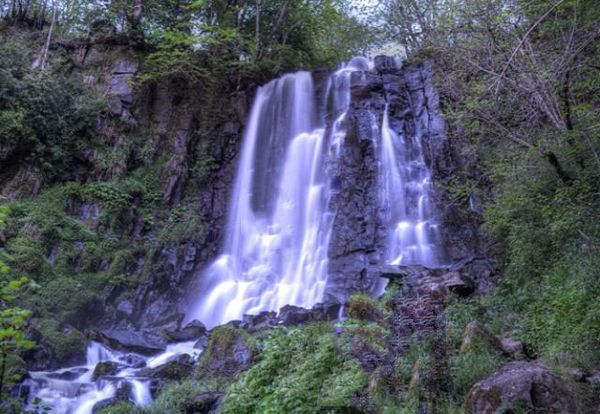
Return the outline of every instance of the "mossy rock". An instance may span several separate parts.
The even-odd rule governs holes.
[[[256,354],[256,342],[248,333],[239,328],[229,325],[216,327],[211,333],[206,348],[202,355],[198,369],[198,374],[201,378],[207,375],[231,377],[249,368],[254,361]]]
[[[24,360],[15,354],[10,354],[6,356],[4,377],[3,380],[3,384],[10,385],[16,384],[22,381],[26,377],[27,373],[27,366]]]
[[[69,326],[63,326],[55,320],[51,319],[40,319],[35,325],[35,330],[40,334],[41,338],[38,342],[40,346],[47,350],[51,356],[49,363],[57,367],[70,365],[82,362],[84,359],[86,347],[86,338],[81,332],[74,328]]]

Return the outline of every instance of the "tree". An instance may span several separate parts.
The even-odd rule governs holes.
[[[598,58],[595,48],[600,34],[597,24],[599,9],[597,2],[586,0],[523,1],[517,0],[389,0],[384,3],[383,10],[389,33],[396,35],[406,44],[410,55],[418,54],[432,56],[447,74],[444,84],[445,92],[460,111],[460,116],[472,126],[478,125],[477,135],[489,139],[499,139],[507,146],[524,151],[536,151],[549,162],[562,181],[570,180],[562,150],[550,149],[556,143],[561,147],[573,147],[576,143],[572,133],[577,117],[574,113],[577,103],[573,99],[572,82],[597,64]],[[594,146],[589,144],[589,151],[596,153]]]

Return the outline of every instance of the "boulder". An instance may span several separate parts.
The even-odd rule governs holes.
[[[166,363],[155,368],[147,368],[138,372],[140,376],[154,379],[167,380],[180,380],[189,376],[192,372],[194,368],[192,356],[186,354],[181,354],[174,359]]]
[[[129,317],[133,314],[134,310],[134,305],[128,300],[122,300],[117,306],[117,312],[118,314],[128,318]]]
[[[311,316],[309,310],[296,306],[290,305],[286,305],[280,309],[279,313],[279,317],[280,323],[286,326],[292,326],[301,325],[310,322]]]
[[[563,380],[554,374],[540,362],[529,362],[517,361],[509,363],[486,379],[478,382],[471,389],[465,399],[465,407],[468,413],[487,414],[501,414],[522,408],[527,411],[570,414],[576,412],[575,396]]]
[[[169,330],[165,331],[165,336],[171,341],[178,342],[182,342],[196,340],[207,334],[207,330],[204,324],[198,320],[194,320],[189,323],[182,329],[173,331]]]
[[[245,329],[249,332],[254,332],[265,329],[270,328],[274,326],[278,323],[278,320],[276,312],[263,311],[257,315],[244,315],[242,322]]]
[[[188,409],[191,412],[198,414],[207,414],[215,411],[215,410],[219,404],[219,400],[222,394],[212,391],[207,391],[205,392],[201,392],[194,397],[191,404]]]
[[[223,325],[216,328],[211,332],[206,348],[202,354],[199,364],[200,372],[204,375],[212,377],[219,376],[232,377],[249,368],[253,362],[254,358],[254,351],[250,344],[251,339],[248,333],[241,329],[230,325]]]
[[[95,381],[100,378],[103,377],[115,375],[123,366],[117,362],[111,361],[105,361],[98,363],[94,369],[92,376],[92,381]]]
[[[194,344],[194,349],[198,349],[202,351],[205,349],[208,342],[208,335],[206,335],[202,337]]]
[[[143,357],[140,356],[135,354],[127,354],[119,357],[118,359],[125,364],[130,367],[135,368],[143,368],[146,364],[146,362]]]
[[[132,386],[130,382],[126,381],[123,381],[119,382],[113,398],[118,401],[129,401],[130,398],[132,394]]]
[[[165,317],[157,316],[152,323],[148,325],[149,328],[164,332],[173,332],[181,330],[181,325],[185,316],[183,313],[176,313]]]
[[[510,355],[517,358],[521,357],[525,355],[525,348],[523,342],[510,338],[499,336],[497,337],[500,343],[500,348],[505,354]]]
[[[101,337],[103,341],[107,342],[110,347],[127,351],[149,355],[165,351],[166,347],[166,343],[165,339],[157,335],[147,332],[116,329],[117,330],[106,330],[101,332]]]
[[[92,409],[92,414],[96,414],[100,413],[104,409],[116,404],[119,402],[116,398],[108,398],[103,400],[102,400],[95,403]]]

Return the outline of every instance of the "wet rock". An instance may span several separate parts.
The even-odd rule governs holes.
[[[132,386],[130,382],[125,381],[121,381],[118,385],[115,394],[114,398],[118,401],[128,401],[130,397],[132,394]]]
[[[128,300],[122,300],[117,306],[117,313],[125,317],[129,317],[133,314],[134,310],[134,305]]]
[[[198,349],[202,351],[205,349],[208,342],[208,335],[206,335],[202,337],[194,344],[194,349]]]
[[[147,355],[163,352],[166,348],[166,341],[160,336],[147,332],[124,330],[106,330],[101,332],[101,337],[112,348],[135,352]]]
[[[310,311],[306,309],[297,306],[287,305],[280,309],[279,316],[280,323],[287,326],[293,326],[305,324],[310,322],[311,318]]]
[[[180,380],[189,376],[192,372],[194,368],[192,357],[186,354],[181,354],[174,359],[166,363],[155,368],[150,368],[144,369],[139,372],[140,376],[156,379],[165,380]]]
[[[129,402],[132,392],[132,387],[130,383],[125,381],[123,381],[118,384],[114,397],[108,398],[100,401],[95,404],[92,409],[93,414],[99,413],[103,410],[119,403],[125,402]],[[133,404],[131,406],[133,409]]]
[[[241,127],[240,123],[236,122],[227,122],[224,126],[222,131],[226,134],[236,134],[240,133],[241,129]]]
[[[257,315],[243,315],[243,325],[245,329],[249,332],[255,332],[261,330],[270,328],[274,326],[278,323],[278,320],[276,312],[265,311],[260,313]]]
[[[478,382],[471,389],[465,399],[465,407],[469,413],[486,414],[500,414],[519,409],[531,410],[537,412],[562,413],[576,413],[575,397],[563,380],[558,377],[542,364],[538,362],[523,362],[519,361],[509,363],[488,378]]]
[[[183,313],[175,313],[157,320],[148,326],[149,328],[153,328],[163,333],[170,332],[176,332],[180,330],[182,322],[185,316]]]
[[[86,368],[75,368],[66,371],[60,372],[56,372],[48,374],[48,378],[63,380],[68,381],[72,381],[78,378],[89,370]]]
[[[116,374],[123,366],[123,365],[113,361],[104,361],[99,363],[98,363],[94,369],[92,376],[92,381],[96,381],[98,379],[102,377],[112,376]]]
[[[207,414],[215,411],[219,404],[219,400],[222,394],[214,391],[206,391],[198,394],[194,397],[191,404],[188,409],[189,410],[197,414]]]
[[[342,307],[341,303],[319,303],[312,308],[310,312],[312,321],[325,322],[335,321],[339,318]]]
[[[92,414],[96,414],[100,413],[104,409],[116,404],[119,402],[116,398],[109,398],[97,402],[93,407],[92,410]]]
[[[125,364],[133,368],[143,368],[146,364],[146,362],[143,357],[140,356],[135,354],[127,354],[119,357],[119,361],[123,362]]]
[[[207,329],[203,323],[197,320],[189,322],[184,328],[176,331],[165,331],[165,334],[170,341],[176,342],[180,342],[196,340],[203,336],[207,334]]]

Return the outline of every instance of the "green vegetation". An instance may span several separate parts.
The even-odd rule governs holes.
[[[276,329],[264,345],[261,360],[248,371],[242,374],[240,378],[229,390],[225,398],[223,408],[223,413],[262,413],[295,412],[299,413],[336,412],[352,405],[352,400],[366,385],[367,379],[358,362],[346,357],[337,350],[340,345],[339,340],[331,333],[329,325],[317,325],[293,330],[287,333]]]
[[[16,303],[17,299],[29,289],[35,286],[23,277],[16,277],[4,261],[7,257],[3,248],[0,248],[0,399],[4,398],[4,388],[19,381],[24,377],[25,365],[19,355],[20,351],[34,349],[35,343],[27,338],[25,330],[26,324],[31,315],[30,311],[19,307]],[[8,211],[5,205],[0,205],[0,232],[3,228]]]
[[[100,101],[97,93],[83,84],[79,77],[67,74],[60,65],[50,71],[38,71],[31,68],[28,44],[17,39],[0,43],[0,124],[0,162],[7,168],[25,165],[39,169],[49,179],[63,179],[67,172],[74,167],[87,168],[83,161],[78,161],[77,152],[84,147],[93,147],[97,144],[96,117],[100,107]]]

